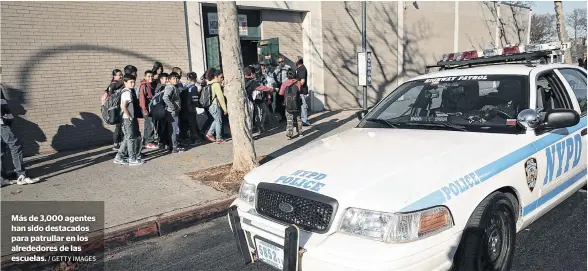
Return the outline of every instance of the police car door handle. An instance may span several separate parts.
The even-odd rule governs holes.
[[[587,133],[587,128],[584,128],[581,132],[581,136],[585,136]]]

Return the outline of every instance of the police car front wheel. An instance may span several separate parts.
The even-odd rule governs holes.
[[[460,244],[456,253],[453,270],[510,270],[514,253],[514,248],[516,239],[515,210],[516,203],[511,202],[515,198],[510,195],[499,192],[495,192],[484,199],[476,208],[470,218],[464,230]]]

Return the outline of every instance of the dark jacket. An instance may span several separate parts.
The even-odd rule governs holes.
[[[148,83],[144,78],[141,82],[139,94],[140,94],[139,99],[139,103],[144,115],[148,114],[149,108],[149,104],[153,96],[153,93],[152,88],[150,83]]]

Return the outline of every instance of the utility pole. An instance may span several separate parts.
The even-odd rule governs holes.
[[[362,51],[367,57],[366,43],[366,0],[362,1]],[[363,109],[367,111],[367,85],[363,85]]]
[[[563,10],[562,1],[554,1],[554,6],[556,17],[556,22],[559,41],[562,43],[565,43],[569,41],[568,35],[566,30]],[[568,64],[572,64],[571,53],[569,49],[565,50],[564,51],[564,63]]]

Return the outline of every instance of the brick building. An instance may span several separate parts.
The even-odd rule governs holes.
[[[175,66],[201,75],[206,68],[218,65],[220,60],[214,22],[216,11],[214,1],[164,2],[11,2],[2,1],[0,5],[2,34],[1,45],[2,83],[8,88],[7,94],[11,108],[18,116],[13,127],[22,140],[26,156],[111,143],[111,127],[103,123],[100,116],[100,96],[108,84],[111,70],[132,64],[138,67],[140,78],[144,70],[151,69],[154,61],[163,62],[166,72]],[[487,48],[501,43],[504,36],[519,43],[527,43],[530,10],[502,5],[498,6],[492,2],[367,2],[367,28],[368,50],[373,52],[373,82],[369,89],[369,105],[374,104],[408,78],[424,72],[424,65],[435,63],[440,55],[447,52]],[[308,70],[312,111],[359,108],[361,104],[361,87],[357,86],[357,53],[361,45],[361,2],[316,2],[238,1],[240,26],[246,26],[241,38],[244,63],[256,61],[256,46],[263,39],[278,38],[280,54],[290,62],[303,55]],[[499,28],[495,17],[499,17],[506,27]]]

